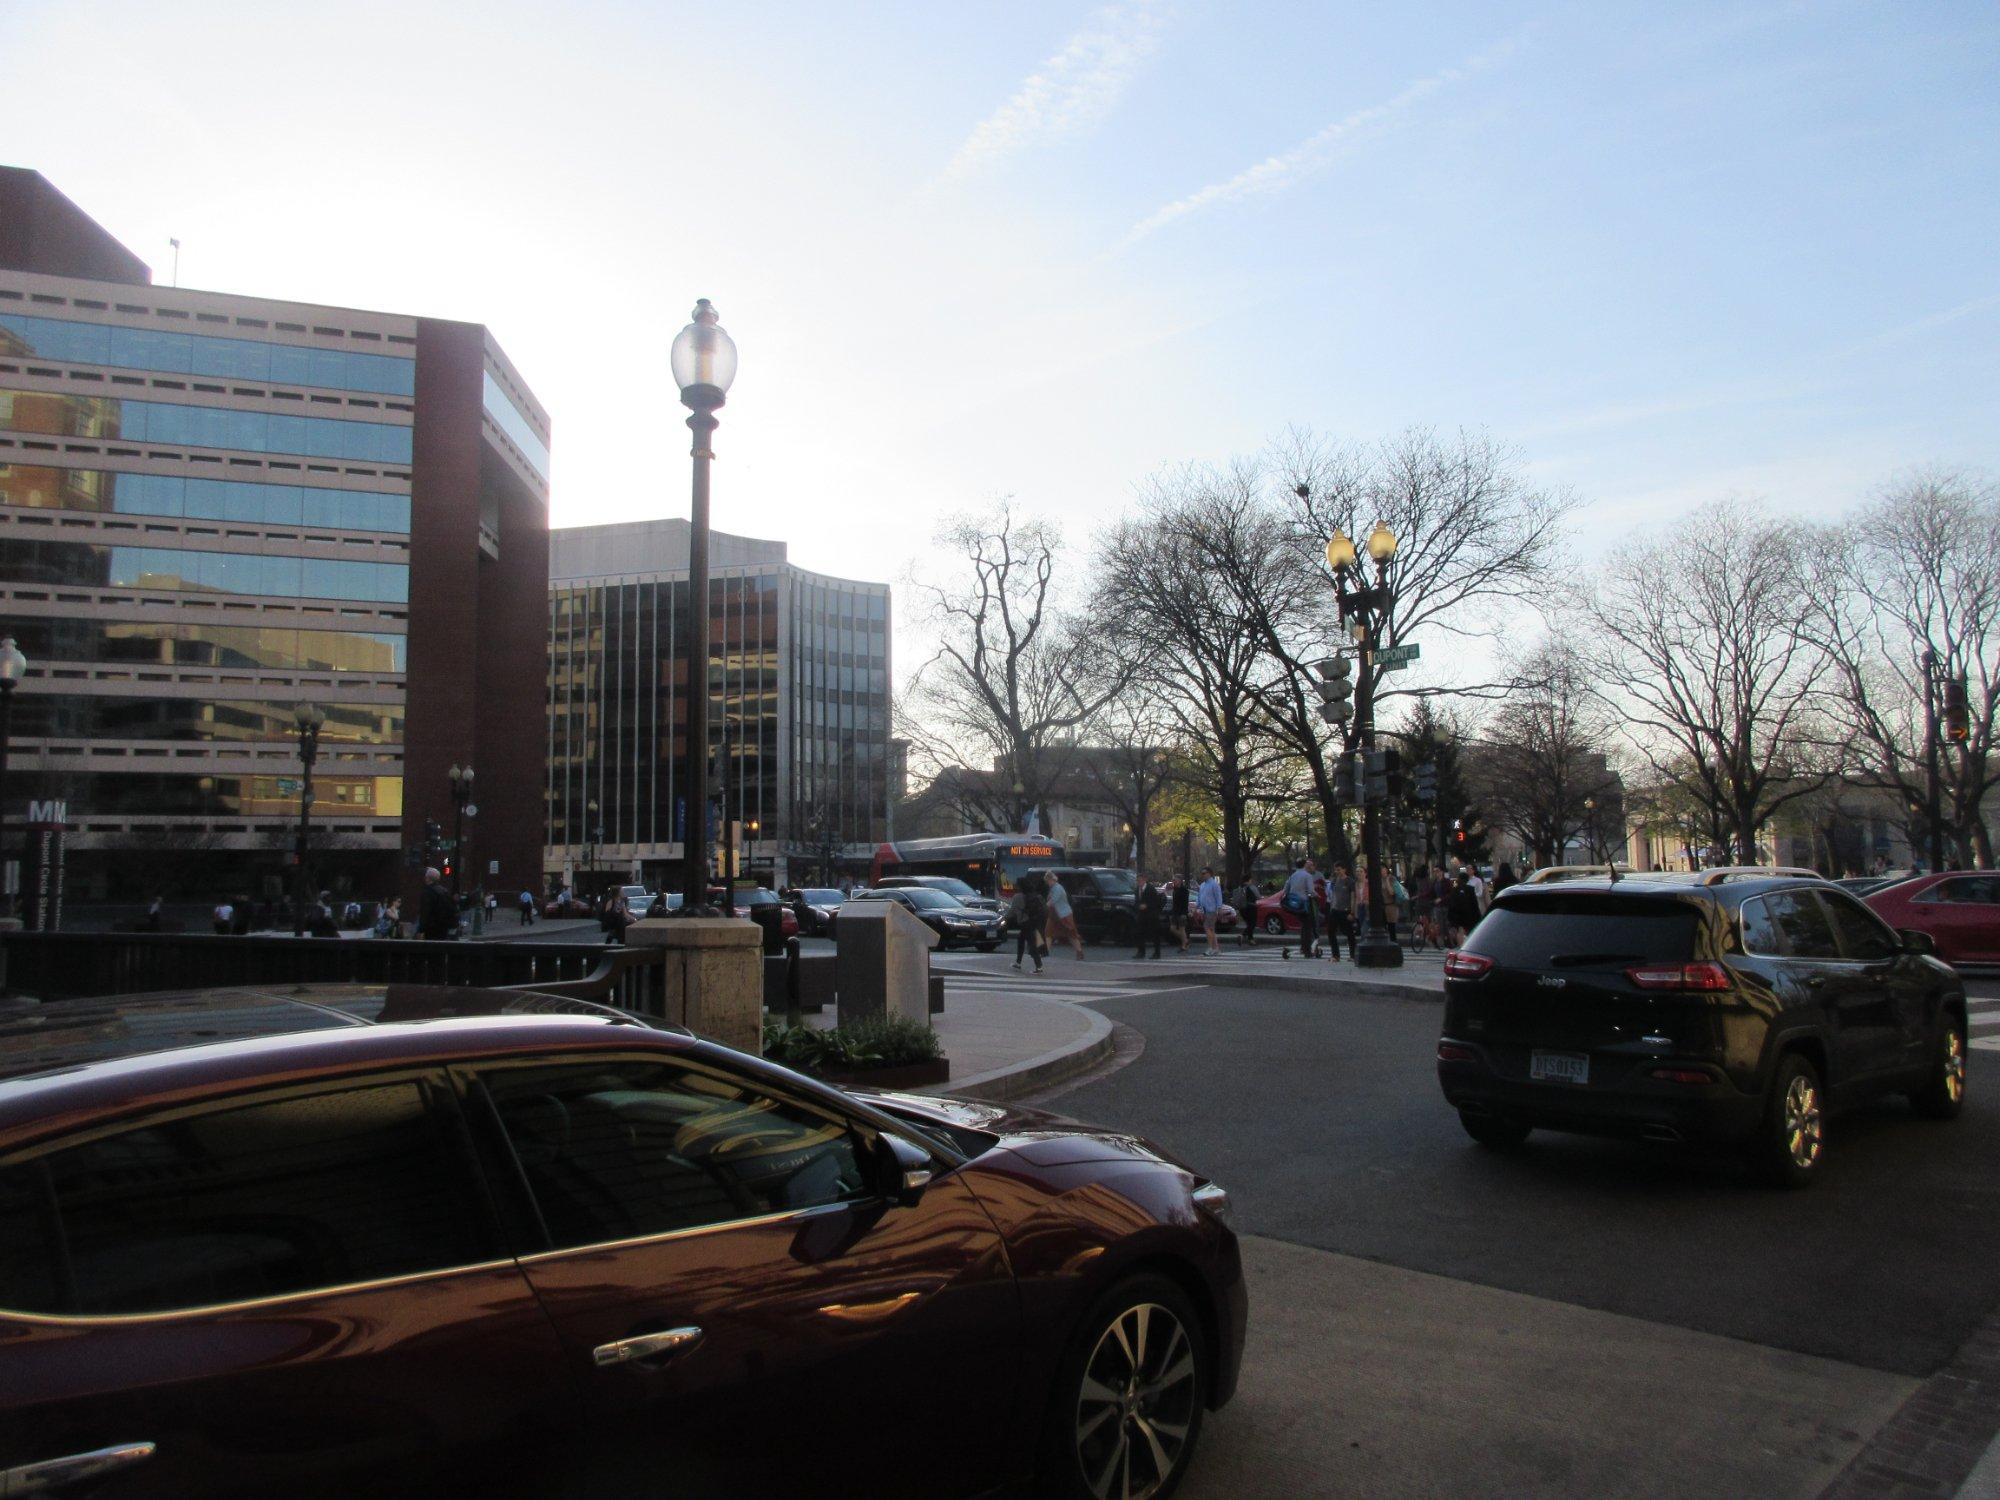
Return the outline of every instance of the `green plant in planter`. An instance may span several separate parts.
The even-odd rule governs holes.
[[[788,1026],[768,1019],[763,1026],[763,1052],[768,1059],[813,1075],[905,1066],[933,1060],[943,1055],[935,1032],[927,1024],[898,1017],[854,1023],[823,1030],[802,1026]]]

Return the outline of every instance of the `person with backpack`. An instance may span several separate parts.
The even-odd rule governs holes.
[[[1355,956],[1356,932],[1353,917],[1355,909],[1356,884],[1345,865],[1336,863],[1326,882],[1326,918],[1329,959],[1339,962],[1341,935],[1345,932],[1351,957]]]
[[[1311,856],[1306,856],[1297,862],[1285,885],[1281,898],[1282,909],[1297,918],[1300,925],[1300,952],[1302,957],[1311,958],[1316,956],[1317,931],[1315,889],[1316,866]]]
[[[1254,883],[1247,877],[1235,893],[1233,903],[1237,909],[1241,926],[1239,941],[1241,946],[1254,946],[1256,930],[1256,914],[1259,897]]]

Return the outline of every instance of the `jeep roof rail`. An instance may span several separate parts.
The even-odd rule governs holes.
[[[1820,880],[1826,879],[1817,870],[1801,867],[1779,866],[1736,865],[1715,867],[1698,872],[1698,883],[1705,886],[1718,885],[1732,880],[1786,877]]]
[[[1614,881],[1630,877],[1633,873],[1629,866],[1609,864],[1585,864],[1581,865],[1553,865],[1533,871],[1520,883],[1529,885],[1559,883],[1570,880],[1604,878]]]

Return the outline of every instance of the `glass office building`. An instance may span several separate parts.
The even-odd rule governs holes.
[[[312,783],[312,884],[376,898],[415,888],[407,854],[452,818],[448,766],[475,765],[480,816],[460,858],[466,881],[510,888],[540,879],[543,742],[518,730],[539,709],[547,574],[548,419],[489,334],[477,325],[153,286],[144,266],[33,172],[0,168],[0,633],[12,635],[32,664],[13,706],[6,816],[18,821],[29,801],[67,804],[69,902],[274,897],[289,891],[302,781],[294,710],[309,702],[325,711]]]
[[[715,533],[711,544],[710,639],[710,824],[718,864],[731,853],[736,872],[782,885],[810,880],[842,845],[883,840],[888,796],[890,631],[888,586],[822,577],[790,565],[784,544]],[[688,522],[674,520],[556,530],[551,535],[547,873],[588,890],[633,879],[671,888],[679,882],[690,813],[685,794]]]

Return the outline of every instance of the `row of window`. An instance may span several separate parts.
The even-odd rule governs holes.
[[[35,508],[56,509],[408,534],[410,524],[410,496],[307,486],[0,463],[0,503]]]
[[[296,818],[301,786],[297,775],[217,776],[159,771],[96,771],[88,772],[32,772],[25,775],[26,789],[9,794],[18,798],[67,800],[71,821],[87,824],[94,817],[157,815],[197,818]],[[314,771],[312,808],[316,814],[401,818],[403,802],[403,777],[341,774],[322,762]]]
[[[482,1071],[463,1126],[448,1095],[423,1081],[347,1082],[127,1127],[0,1164],[0,1305],[25,1313],[88,1315],[155,1313],[272,1297],[477,1264],[514,1254],[589,1246],[855,1200],[870,1191],[855,1135],[838,1116],[687,1064],[609,1058]]]
[[[399,673],[407,671],[407,636],[399,633],[308,630],[260,626],[83,619],[20,616],[10,626],[20,648],[38,667],[54,663],[126,663],[166,666],[239,668],[281,671]]]
[[[1846,896],[1799,890],[1748,900],[1741,908],[1742,940],[1746,952],[1757,955],[1824,960],[1843,958],[1866,961],[1887,958],[1899,950],[1892,932],[1864,908]]]
[[[0,312],[0,352],[82,364],[406,396],[414,394],[414,359],[403,357],[301,347],[255,340],[76,322]]]
[[[548,480],[551,463],[549,449],[491,372],[483,372],[483,407],[502,430],[526,456],[531,466],[544,481]]]
[[[135,547],[0,537],[0,577],[14,584],[195,591],[292,598],[332,598],[381,603],[405,603],[408,597],[408,565],[400,564],[158,547]]]
[[[412,428],[402,425],[128,399],[0,390],[0,429],[52,436],[132,441],[266,453],[280,453],[407,465],[412,456]]]
[[[188,699],[62,694],[21,693],[13,705],[12,732],[16,737],[223,742],[291,741],[297,737],[293,702]],[[320,733],[321,742],[375,745],[400,745],[404,737],[404,711],[400,705],[322,704],[326,717]]]

